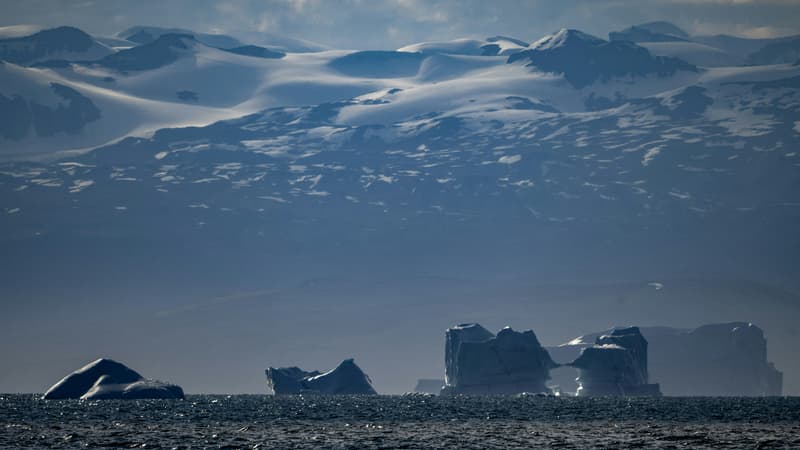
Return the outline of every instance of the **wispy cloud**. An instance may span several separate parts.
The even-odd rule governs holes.
[[[0,26],[24,23],[36,23],[50,26],[68,24],[99,34],[112,34],[129,26],[143,24],[188,28],[198,31],[235,34],[243,32],[267,32],[302,38],[339,48],[395,48],[417,41],[475,37],[503,34],[531,40],[562,27],[578,28],[599,36],[605,36],[607,32],[650,20],[667,20],[692,32],[706,34],[728,33],[751,37],[763,37],[800,33],[800,2],[793,0],[495,0],[221,0],[141,0],[134,2],[127,0],[62,0],[58,2],[43,0],[4,0]]]

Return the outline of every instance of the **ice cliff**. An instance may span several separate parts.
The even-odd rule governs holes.
[[[651,344],[651,371],[660,380],[665,395],[747,396],[782,396],[783,376],[767,358],[767,341],[761,328],[745,321],[729,323],[705,325],[692,330],[683,330],[671,328],[653,328],[645,332]]]
[[[579,370],[577,396],[660,395],[658,384],[649,384],[648,375],[648,361],[647,348],[648,344],[637,326],[620,329],[615,329],[609,334],[598,337],[594,345],[583,350],[577,359],[569,364]]]
[[[106,399],[182,399],[184,395],[183,390],[179,386],[155,380],[145,378],[138,373],[124,365],[110,359],[101,358],[81,368],[67,376],[53,386],[44,394],[43,399],[81,399],[85,400]]]
[[[337,395],[373,395],[377,394],[372,386],[370,378],[356,365],[353,359],[346,359],[333,370],[323,373],[316,371],[307,372],[297,367],[278,368],[270,367],[265,371],[268,385],[275,395],[310,393]]]
[[[643,327],[640,332],[648,342],[648,366],[650,378],[659,382],[663,395],[679,396],[782,396],[783,376],[767,358],[767,341],[761,328],[745,321],[728,323],[704,325],[694,329],[683,329],[668,327]],[[576,358],[580,352],[593,346],[592,342],[605,332],[585,335],[559,346],[548,349],[557,362],[567,362]],[[552,383],[568,393],[576,390],[574,369],[562,368],[553,373]]]
[[[525,392],[548,392],[545,383],[549,377],[549,370],[557,366],[541,345],[533,331],[518,332],[508,327],[501,330],[496,336],[478,324],[462,324],[447,330],[445,355],[446,369],[446,384],[441,394],[511,394]]]

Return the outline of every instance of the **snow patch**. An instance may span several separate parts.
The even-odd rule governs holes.
[[[642,159],[641,164],[644,166],[648,166],[653,159],[661,152],[662,146],[658,146],[653,148],[646,151]]]
[[[72,185],[69,189],[69,193],[78,193],[91,186],[96,183],[92,180],[74,180]]]
[[[521,155],[517,154],[518,155],[504,156],[500,157],[497,162],[501,164],[505,164],[510,165],[515,164],[521,161],[522,157]]]

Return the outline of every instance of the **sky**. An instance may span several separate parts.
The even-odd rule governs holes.
[[[800,0],[423,0],[137,0],[4,0],[0,9],[0,26],[31,24],[50,26],[72,25],[98,35],[111,35],[133,25],[152,25],[189,28],[195,31],[231,34],[264,32],[305,39],[331,48],[372,49],[391,49],[415,42],[470,37],[480,38],[501,34],[531,41],[560,28],[575,28],[603,37],[609,32],[647,21],[668,20],[694,34],[731,34],[750,37],[770,37],[800,34]]]

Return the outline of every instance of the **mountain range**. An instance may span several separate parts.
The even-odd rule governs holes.
[[[567,28],[531,41],[505,36],[416,43],[394,50],[337,50],[302,41],[265,35],[252,39],[139,26],[110,37],[96,37],[71,27],[0,34],[0,250],[0,296],[52,308],[48,322],[67,317],[80,323],[86,310],[102,315],[111,300],[131,313],[110,321],[120,327],[134,318],[167,334],[163,317],[201,315],[209,330],[220,332],[207,308],[232,303],[253,315],[226,319],[238,324],[288,327],[292,319],[293,303],[270,300],[271,292],[303,292],[297,306],[341,318],[340,323],[314,322],[319,328],[351,329],[359,324],[329,311],[329,300],[357,291],[358,304],[380,321],[387,310],[397,320],[385,332],[399,334],[430,308],[451,314],[441,325],[479,319],[458,307],[480,305],[465,285],[516,312],[546,303],[550,316],[559,314],[539,284],[603,286],[612,281],[643,286],[647,302],[621,301],[601,287],[594,291],[603,299],[588,318],[559,317],[564,331],[530,324],[545,342],[635,319],[638,325],[698,326],[704,321],[769,320],[758,325],[788,338],[800,331],[779,319],[796,313],[800,260],[800,71],[797,36],[770,40],[720,36],[692,36],[669,23],[655,22],[611,33],[608,40]],[[667,316],[653,291],[667,279],[702,279],[709,303],[698,297],[695,317]],[[431,277],[423,285],[445,295],[401,306],[379,281],[389,279],[391,288]],[[23,325],[42,319],[26,306],[0,321],[24,339],[33,339]],[[720,295],[733,295],[729,284],[759,284],[733,311],[721,307]],[[306,284],[331,277],[348,280],[306,295]],[[353,343],[339,337],[320,345],[316,354]],[[800,392],[796,375],[787,370],[786,392]],[[760,315],[764,303],[780,304],[781,315]],[[784,345],[775,363],[787,362],[792,351]],[[581,305],[591,305],[592,292],[580,290]],[[197,326],[177,319],[173,325],[184,332]],[[285,361],[320,367],[334,361]],[[75,360],[93,359],[73,349]],[[720,310],[715,318],[702,307]]]

